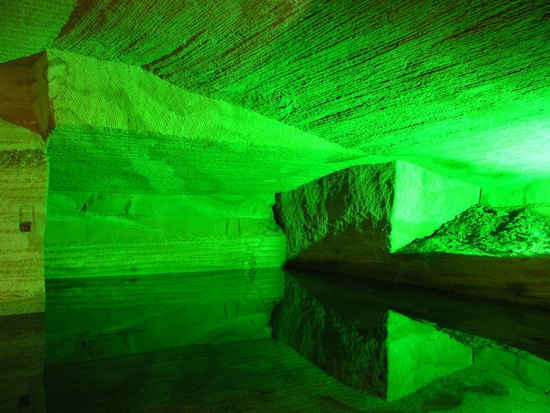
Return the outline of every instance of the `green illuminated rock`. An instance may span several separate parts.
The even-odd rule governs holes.
[[[0,63],[16,59],[38,53],[50,47],[62,28],[67,22],[76,2],[75,0],[0,0],[0,36],[2,43],[0,50]]]
[[[72,191],[80,187],[101,192],[107,186],[112,193],[152,192],[168,194],[269,194],[288,190],[331,172],[358,162],[360,152],[351,150],[241,108],[185,91],[139,68],[120,63],[102,61],[70,53],[52,50],[47,53],[49,63],[47,72],[49,92],[55,129],[49,140],[48,150],[52,158],[52,190]]]
[[[48,140],[48,153],[50,160],[50,198],[45,246],[47,277],[71,277],[204,271],[227,269],[247,270],[262,267],[279,267],[284,260],[284,237],[272,218],[273,193],[293,187],[355,161],[356,153],[243,109],[187,92],[141,69],[120,63],[107,62],[59,51],[48,51],[48,76],[52,116],[55,127]]]
[[[46,356],[49,364],[64,362],[89,360],[126,354],[133,354],[191,345],[267,339],[272,335],[269,320],[272,309],[282,299],[284,286],[284,272],[279,268],[252,271],[225,271],[192,273],[139,275],[114,277],[51,279],[47,280],[48,295],[46,305]]]
[[[540,180],[525,184],[521,184],[502,186],[493,186],[483,189],[480,203],[485,206],[506,211],[511,211],[521,209],[526,209],[531,212],[545,217],[550,220],[550,181],[546,180]]]
[[[41,136],[26,129],[0,121],[0,292],[0,315],[35,313],[44,311],[44,271],[43,240],[46,221],[46,203],[48,184],[48,167],[44,141]]]
[[[284,260],[285,237],[273,221],[271,209],[274,196],[201,195],[115,194],[108,192],[69,192],[51,191],[49,199],[48,220],[45,239],[45,270],[47,278],[99,276],[205,271],[228,269],[252,270],[261,267],[279,267]]]
[[[402,253],[425,253],[442,252],[467,255],[512,256],[550,255],[550,224],[546,219],[528,210],[519,210],[507,212],[494,210],[486,207],[476,206],[465,211],[455,219],[446,223],[431,236],[414,241],[397,252]]]
[[[54,47],[107,61],[116,61],[143,68],[182,88],[237,105],[312,133],[326,140],[361,149],[370,157],[369,163],[402,159],[472,181],[497,183],[549,178],[548,155],[550,151],[548,106],[550,99],[548,68],[550,57],[549,5],[547,0],[512,1],[417,1],[340,0],[336,1],[284,0],[248,1],[242,0],[192,1],[164,0],[161,6],[157,0],[80,0],[68,22],[54,42]]]
[[[289,192],[277,194],[276,217],[287,237],[287,257],[291,260],[306,261],[367,262],[370,258],[387,255],[421,236],[429,235],[442,224],[478,201],[479,189],[471,185],[442,176],[405,162],[394,162],[385,164],[356,166],[334,173]]]
[[[547,250],[546,225],[542,218],[523,214],[509,224],[517,226],[504,231],[506,211],[488,215],[487,225],[480,227],[481,221],[468,221],[460,227],[466,242],[457,239],[457,234],[448,232],[442,238],[434,237],[440,250],[432,251],[428,248],[416,253],[400,254],[400,249],[408,243],[430,235],[447,221],[479,202],[479,188],[433,174],[419,167],[399,162],[388,164],[358,166],[339,171],[289,192],[276,195],[276,218],[287,238],[287,266],[297,268],[332,272],[366,278],[441,290],[463,295],[471,295],[516,303],[550,307],[550,278],[547,255],[525,256],[525,254],[544,254]],[[503,253],[510,250],[509,242],[513,242],[513,253]],[[483,230],[488,237],[478,239]],[[492,247],[498,254],[488,254]],[[447,249],[447,243],[458,247]],[[454,252],[461,249],[463,253],[459,255]]]
[[[45,246],[47,277],[69,277],[245,269],[280,266],[284,260],[284,236],[274,222],[271,209],[274,192],[289,189],[356,161],[357,153],[246,110],[185,91],[139,68],[58,51],[47,51],[49,62],[47,73],[54,129],[48,139],[48,153],[50,161],[50,201]]]

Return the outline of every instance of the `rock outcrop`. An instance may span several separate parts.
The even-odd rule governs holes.
[[[73,278],[77,277],[155,274],[225,270],[252,270],[264,267],[279,267],[284,260],[285,237],[273,221],[271,209],[273,196],[265,195],[249,196],[227,195],[162,195],[154,193],[119,194],[110,192],[106,188],[106,192],[52,191],[50,195],[44,252],[45,256],[45,270],[47,278]]]
[[[294,187],[353,161],[354,152],[243,109],[185,91],[141,69],[120,63],[106,62],[61,51],[49,51],[47,76],[54,128],[48,140],[48,152],[50,160],[50,200],[45,245],[47,278],[188,272],[279,267],[284,261],[284,236],[272,219],[273,193]]]

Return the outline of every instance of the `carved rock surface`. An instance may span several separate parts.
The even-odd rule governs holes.
[[[449,175],[486,182],[521,181],[527,177],[549,178],[547,155],[550,148],[547,132],[550,122],[546,110],[550,93],[547,70],[550,59],[549,3],[545,0],[534,0],[518,2],[471,0],[381,2],[377,0],[343,0],[337,1],[281,0],[258,1],[220,0],[214,2],[165,0],[160,7],[155,0],[81,0],[55,41],[54,47],[104,60],[118,61],[142,68],[182,88],[237,105],[312,133],[326,140],[361,149],[376,163],[398,158],[440,169]]]
[[[141,275],[63,279],[48,279],[46,283],[48,290],[46,320],[46,356],[48,364],[88,360],[154,351],[192,345],[268,339],[271,334],[269,321],[272,309],[282,299],[284,287],[284,272],[279,268],[253,270]]]
[[[46,278],[69,278],[95,276],[154,274],[238,269],[246,271],[262,267],[279,267],[284,260],[285,237],[272,219],[273,196],[201,195],[117,194],[106,192],[50,191],[48,215],[44,249]]]
[[[247,270],[262,267],[278,267],[284,260],[284,236],[274,222],[272,213],[273,193],[291,188],[356,161],[355,152],[236,106],[185,91],[139,68],[118,62],[107,62],[53,49],[47,52],[48,64],[49,95],[55,127],[48,140],[48,153],[50,160],[50,198],[45,247],[47,277],[65,277],[192,272],[228,269]]]

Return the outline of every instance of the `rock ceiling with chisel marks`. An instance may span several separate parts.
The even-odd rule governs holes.
[[[21,39],[12,48],[25,44],[26,55],[50,47],[111,61],[117,61],[140,67],[184,89],[243,107],[343,146],[361,149],[371,161],[402,159],[445,170],[467,180],[482,183],[550,179],[550,2],[543,0],[506,1],[410,0],[397,1],[363,0],[264,0],[260,1],[92,0],[38,2],[22,1],[19,6],[5,0],[2,7],[14,9],[4,15],[14,16],[24,12],[25,3],[32,4],[33,19],[28,19],[28,31],[16,33]]]

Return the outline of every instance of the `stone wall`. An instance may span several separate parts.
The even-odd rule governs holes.
[[[46,215],[46,203],[48,176],[48,168],[44,142],[40,136],[23,128],[0,121],[0,205],[0,315],[41,312],[44,308],[43,240]]]
[[[512,211],[522,208],[544,217],[550,222],[550,180],[537,180],[529,183],[501,186],[489,186],[482,189],[481,203],[486,206],[507,211]]]

